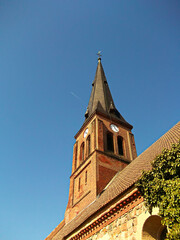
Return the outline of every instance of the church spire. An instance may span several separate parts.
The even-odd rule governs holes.
[[[96,71],[95,78],[92,84],[92,89],[90,98],[88,106],[85,114],[85,118],[87,119],[95,112],[104,114],[109,117],[118,119],[119,120],[124,123],[129,125],[126,121],[121,115],[116,108],[110,91],[105,74],[103,68],[101,61],[101,60],[100,56],[98,59],[98,63]]]
[[[72,173],[70,178],[69,199],[65,214],[65,222],[66,224],[72,220],[80,212],[93,202],[115,175],[115,174],[126,166],[137,156],[136,151],[133,134],[131,132],[132,126],[125,121],[116,108],[110,91],[108,85],[101,62],[99,53],[98,63],[95,78],[92,86],[92,90],[87,110],[85,115],[86,119],[78,132],[75,136],[76,141],[74,145],[72,168]]]

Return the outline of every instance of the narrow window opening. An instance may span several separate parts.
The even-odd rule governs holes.
[[[114,152],[114,148],[113,139],[113,134],[109,132],[107,134],[107,151]]]
[[[85,161],[84,160],[84,141],[81,145],[80,158],[81,162]]]
[[[78,187],[78,193],[80,190],[81,178],[79,178]]]
[[[77,167],[77,144],[75,147],[75,170]]]
[[[87,170],[85,173],[85,184],[87,184]]]
[[[118,145],[118,149],[119,155],[124,155],[123,150],[123,141],[122,137],[118,136],[117,139]]]
[[[91,148],[90,135],[89,135],[87,139],[87,155],[88,157],[91,152]]]

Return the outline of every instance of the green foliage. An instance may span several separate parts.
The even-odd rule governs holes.
[[[155,158],[152,164],[152,170],[143,173],[141,177],[138,181],[136,185],[140,191],[145,200],[145,203],[150,213],[153,207],[159,207],[159,214],[162,218],[162,224],[167,226],[168,230],[167,239],[170,240],[180,240],[180,140],[178,144],[173,144],[170,150],[166,149],[163,150],[162,153]]]

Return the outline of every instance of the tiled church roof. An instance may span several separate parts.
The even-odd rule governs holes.
[[[129,188],[137,181],[141,174],[143,170],[147,170],[151,169],[151,163],[155,156],[161,153],[164,148],[170,148],[172,143],[177,143],[180,138],[180,122],[179,122],[159,139],[140,155],[126,167],[122,171],[118,172],[112,180],[97,199],[91,204],[81,212],[70,222],[66,225],[64,225],[60,231],[53,237],[49,236],[48,240],[52,239],[55,240],[59,240],[66,236],[79,226],[86,220],[96,212],[112,200],[119,195],[123,193]]]

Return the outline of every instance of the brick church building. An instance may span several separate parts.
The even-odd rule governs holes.
[[[141,240],[163,240],[167,228],[161,225],[161,218],[157,215],[158,210],[154,209],[151,216],[147,211],[144,205],[143,198],[138,191],[135,185],[143,170],[147,170],[151,169],[151,161],[165,148],[170,148],[172,143],[176,143],[180,138],[180,122],[178,123],[140,155],[137,157],[135,142],[134,137],[131,131],[133,126],[126,121],[116,108],[107,82],[100,58],[99,58],[94,81],[92,84],[92,90],[89,102],[85,116],[85,121],[75,136],[75,141],[73,152],[72,169],[72,173],[70,177],[69,198],[65,213],[64,219],[50,234],[45,240],[108,240],[114,239]]]

